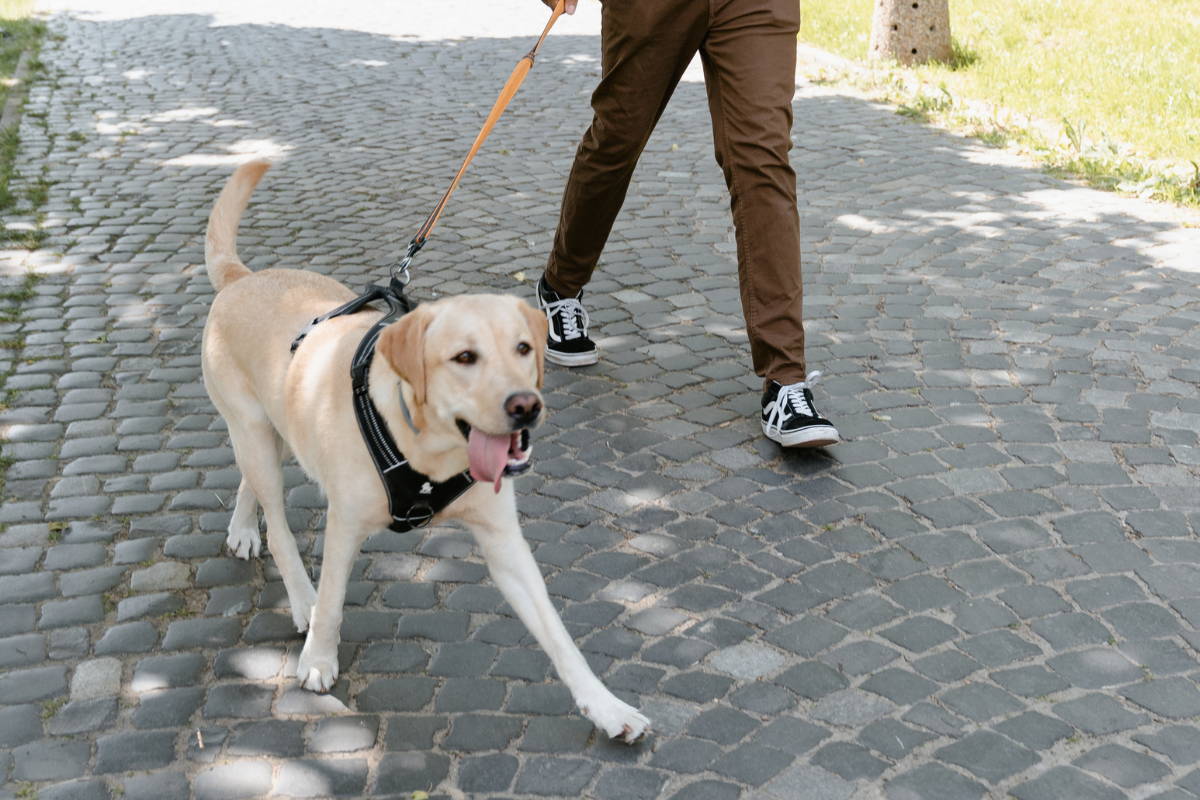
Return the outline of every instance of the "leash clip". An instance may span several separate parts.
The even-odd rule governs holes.
[[[397,281],[402,286],[407,286],[411,280],[410,265],[414,257],[424,244],[424,242],[414,238],[410,243],[404,256],[395,264],[391,267],[390,274],[393,280]]]

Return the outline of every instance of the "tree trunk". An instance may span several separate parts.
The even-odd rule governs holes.
[[[952,55],[948,0],[875,0],[870,46],[870,57],[877,59],[893,59],[905,65],[924,63],[931,60],[948,62]]]

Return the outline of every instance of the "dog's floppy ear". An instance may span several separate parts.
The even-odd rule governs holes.
[[[395,372],[412,386],[415,402],[423,405],[426,401],[426,376],[424,352],[424,343],[425,333],[431,317],[421,306],[398,320],[384,328],[376,344],[376,352],[382,355]]]
[[[548,319],[544,313],[531,307],[525,300],[518,300],[520,310],[525,318],[534,340],[532,344],[536,360],[537,370],[537,386],[539,390],[543,387],[544,377],[544,370],[545,350],[548,334]]]

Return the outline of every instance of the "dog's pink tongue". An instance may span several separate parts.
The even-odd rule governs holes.
[[[500,489],[500,481],[507,463],[511,439],[510,435],[491,435],[472,428],[469,434],[468,443],[469,470],[472,477],[480,482],[494,482],[494,490],[498,493]]]

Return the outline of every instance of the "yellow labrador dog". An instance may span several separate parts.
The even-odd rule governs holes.
[[[203,334],[203,378],[210,397],[226,421],[241,478],[226,544],[241,559],[260,554],[258,505],[263,506],[268,546],[282,574],[295,624],[308,635],[298,662],[298,677],[307,689],[326,692],[339,676],[337,654],[346,584],[363,540],[392,523],[387,495],[358,428],[352,402],[350,363],[360,338],[382,315],[369,310],[330,319],[314,327],[293,354],[291,342],[310,320],[356,297],[348,288],[325,276],[300,270],[270,269],[252,273],[236,255],[238,221],[268,163],[256,160],[237,169],[217,199],[207,229],[206,266],[216,293]],[[468,470],[476,482],[434,519],[459,521],[471,530],[500,591],[549,656],[583,714],[608,735],[632,743],[646,731],[648,719],[613,695],[594,675],[561,622],[519,526],[511,480],[501,480],[507,467],[527,459],[522,431],[539,422],[546,319],[520,299],[502,295],[452,297],[421,305],[381,331],[369,371],[369,394],[411,467],[437,483]],[[281,462],[290,452],[329,498],[320,586],[314,590],[286,520]]]

